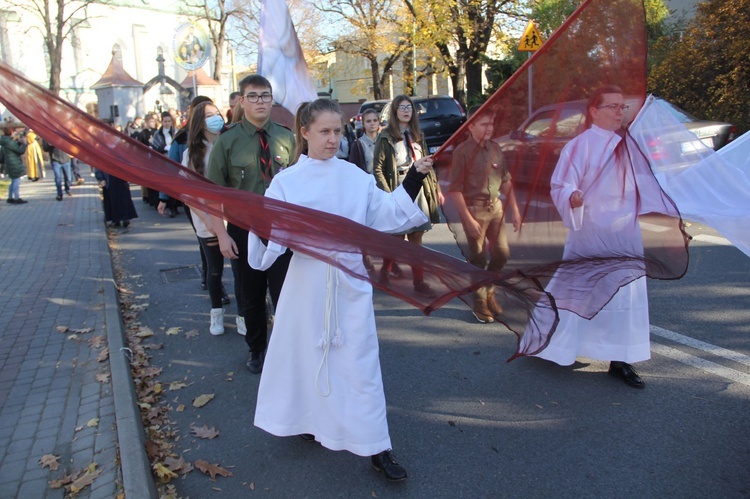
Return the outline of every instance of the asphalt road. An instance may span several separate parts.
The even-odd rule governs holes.
[[[151,341],[164,343],[164,349],[153,351],[152,364],[163,368],[161,383],[184,381],[189,386],[165,394],[176,433],[175,451],[190,461],[202,459],[231,471],[234,475],[213,480],[196,470],[173,482],[182,497],[365,497],[746,497],[750,495],[748,402],[750,398],[750,258],[722,242],[712,230],[693,225],[688,230],[694,237],[689,274],[681,280],[668,282],[649,281],[654,358],[638,367],[648,387],[637,391],[606,375],[607,362],[583,361],[568,369],[531,357],[505,363],[515,349],[515,336],[500,326],[476,323],[468,308],[457,299],[427,318],[412,307],[379,292],[375,301],[390,430],[395,455],[409,472],[407,482],[391,484],[370,468],[369,459],[325,449],[296,437],[277,438],[252,426],[259,377],[246,371],[247,348],[234,328],[235,303],[227,307],[227,334],[215,338],[208,334],[209,299],[199,287],[197,241],[184,216],[168,220],[142,204],[133,190],[140,216],[128,230],[119,229],[115,245],[127,277],[125,284],[148,305],[138,320],[157,333]],[[427,246],[456,255],[455,244],[443,223],[424,237]],[[210,441],[191,436],[190,424],[214,426],[221,434]],[[201,409],[190,405],[195,396],[211,393],[216,397]],[[231,268],[226,264],[224,282],[232,290]],[[198,328],[199,336],[187,339],[184,332]],[[166,335],[169,327],[183,328],[178,335]]]

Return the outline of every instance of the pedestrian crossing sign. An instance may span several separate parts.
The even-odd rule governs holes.
[[[533,52],[537,50],[541,47],[543,40],[539,32],[536,28],[533,21],[530,19],[520,40],[518,48],[519,51]]]

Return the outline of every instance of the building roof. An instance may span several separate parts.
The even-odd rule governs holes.
[[[181,83],[182,86],[186,88],[193,88],[193,73],[195,73],[196,82],[196,86],[221,86],[221,83],[215,80],[208,75],[202,68],[198,68],[198,69],[188,72],[187,76]]]
[[[96,83],[92,85],[91,89],[97,89],[116,86],[131,87],[142,87],[143,84],[128,74],[123,66],[121,53],[116,46],[112,53],[113,55],[108,67],[105,71],[102,76]]]

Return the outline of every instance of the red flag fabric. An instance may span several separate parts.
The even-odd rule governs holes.
[[[266,198],[256,194],[216,185],[80,110],[27,79],[6,65],[0,63],[0,99],[17,118],[35,130],[50,143],[84,162],[127,181],[155,189],[267,238],[273,233],[273,240],[296,251],[315,257],[352,274],[351,270],[329,257],[329,249],[364,254],[378,270],[384,258],[396,261],[404,270],[420,267],[433,290],[431,294],[416,294],[411,279],[391,279],[389,283],[380,283],[379,272],[355,276],[372,282],[375,287],[407,302],[427,314],[473,289],[492,283],[503,289],[512,312],[505,318],[507,326],[517,332],[521,332],[529,320],[534,306],[544,308],[545,323],[557,323],[557,313],[552,300],[536,281],[517,272],[499,273],[485,271],[450,256],[399,240],[389,235],[375,231],[344,218]],[[541,334],[546,338],[553,330],[549,328]]]
[[[627,108],[625,125],[635,116],[645,100],[647,47],[644,4],[639,0],[586,0],[530,59],[435,153],[439,182],[447,198],[442,210],[466,259],[496,271],[513,268],[540,281],[553,296],[557,307],[589,319],[595,316],[622,287],[643,276],[664,279],[680,278],[687,270],[687,241],[678,211],[671,199],[663,192],[650,169],[649,156],[653,151],[640,149],[624,128],[618,132],[624,140],[615,140],[602,157],[592,158],[586,141],[574,142],[567,152],[570,157],[582,157],[600,166],[603,173],[586,186],[585,195],[602,203],[585,207],[588,220],[608,220],[606,230],[586,235],[585,250],[578,231],[577,246],[565,245],[575,230],[564,218],[552,195],[551,181],[564,147],[591,126],[587,119],[587,100],[597,89],[611,84],[621,87]],[[553,325],[538,320],[528,327],[518,355],[530,354],[542,348],[545,333],[535,330],[541,323],[543,332]],[[565,172],[557,171],[561,178],[566,178]]]

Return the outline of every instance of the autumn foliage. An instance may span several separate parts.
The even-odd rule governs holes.
[[[654,49],[664,54],[664,59],[651,69],[648,82],[650,91],[686,109],[701,118],[733,123],[741,133],[750,129],[750,0],[710,0],[698,4],[697,13],[680,40],[663,38]]]

